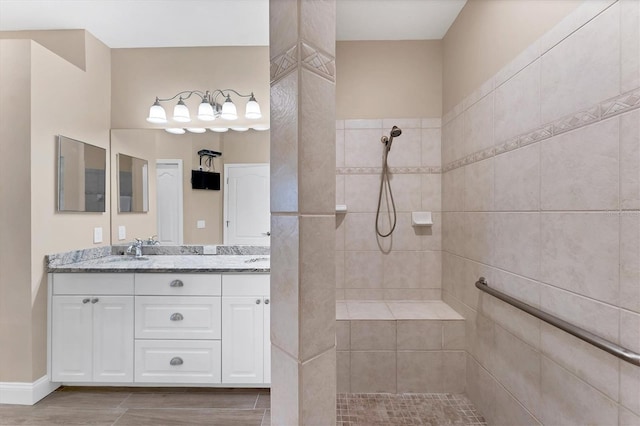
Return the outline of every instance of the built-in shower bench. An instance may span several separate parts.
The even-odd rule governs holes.
[[[337,389],[339,393],[348,392],[360,393],[381,392],[397,393],[412,392],[429,393],[434,392],[459,393],[464,391],[466,358],[465,351],[465,322],[463,317],[443,301],[363,301],[349,300],[336,303],[337,369]]]

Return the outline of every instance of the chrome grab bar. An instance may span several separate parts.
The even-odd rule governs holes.
[[[554,326],[576,337],[601,349],[625,361],[640,367],[640,354],[618,345],[581,328],[514,298],[488,286],[486,279],[481,276],[475,284],[478,289],[489,294]]]

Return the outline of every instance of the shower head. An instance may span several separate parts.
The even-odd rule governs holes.
[[[384,136],[381,138],[381,142],[385,144],[387,151],[390,151],[393,139],[396,137],[400,136],[402,132],[401,129],[396,126],[393,126],[390,132],[390,137]]]

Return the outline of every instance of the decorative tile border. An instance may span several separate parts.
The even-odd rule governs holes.
[[[336,73],[335,58],[317,48],[307,41],[300,40],[285,52],[273,58],[270,62],[270,81],[272,85],[296,69],[298,64],[322,77],[334,82]]]
[[[442,167],[436,166],[427,166],[423,167],[393,167],[389,169],[392,174],[438,174],[442,173]],[[382,167],[336,167],[336,175],[353,175],[376,174],[380,174],[382,171]]]
[[[274,58],[270,61],[270,72],[271,86],[277,81],[281,79],[295,69],[298,61],[298,44],[296,43],[284,53]]]
[[[335,58],[321,51],[307,42],[301,40],[300,44],[300,48],[302,59],[302,63],[305,68],[335,83],[335,72],[336,74]]]
[[[441,169],[445,172],[497,155],[544,140],[563,133],[573,130],[640,108],[640,87],[631,91],[601,102],[596,105],[541,126],[528,132],[481,151],[473,153],[447,164]]]

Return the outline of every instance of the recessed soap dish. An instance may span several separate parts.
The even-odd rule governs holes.
[[[433,226],[432,213],[430,212],[412,212],[411,219],[412,217],[412,226],[416,227],[417,226]]]
[[[343,204],[337,204],[336,207],[336,213],[346,213],[347,211],[347,205]]]

